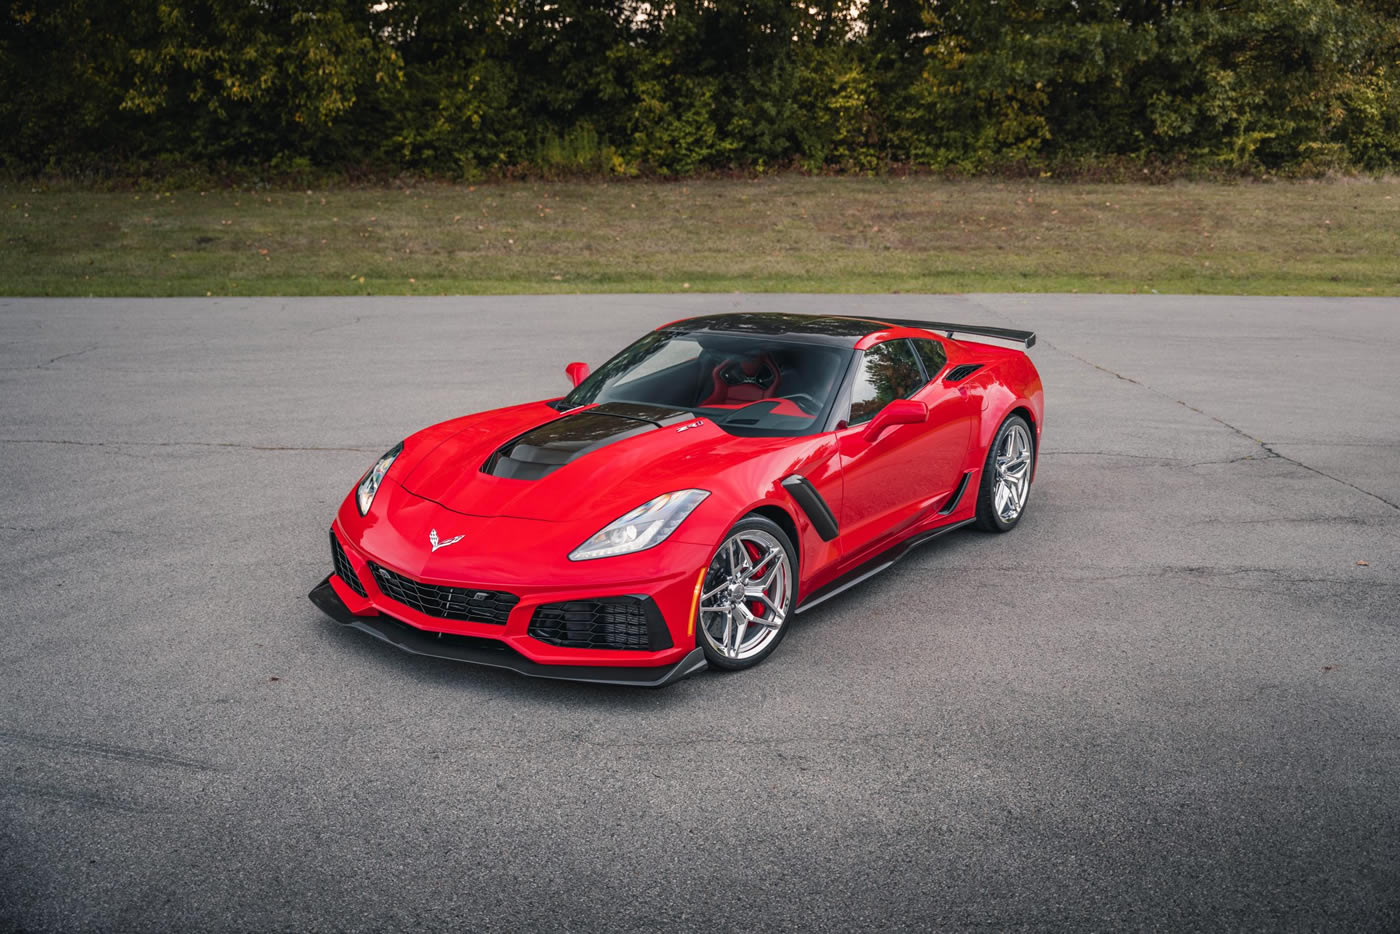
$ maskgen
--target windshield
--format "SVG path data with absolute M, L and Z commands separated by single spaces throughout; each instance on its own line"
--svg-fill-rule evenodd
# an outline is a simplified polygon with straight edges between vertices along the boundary
M 711 332 L 673 333 L 658 331 L 647 335 L 608 361 L 565 398 L 564 405 L 571 407 L 608 402 L 635 402 L 687 410 L 707 416 L 730 433 L 752 435 L 804 435 L 822 430 L 842 375 L 854 351 L 849 349 L 766 338 L 760 335 Z

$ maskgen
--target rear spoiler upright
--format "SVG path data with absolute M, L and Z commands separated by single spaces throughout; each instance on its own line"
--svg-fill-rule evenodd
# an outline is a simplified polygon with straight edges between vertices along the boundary
M 942 322 L 905 319 L 881 318 L 880 320 L 892 325 L 917 328 L 944 333 L 949 339 L 957 339 L 958 334 L 969 335 L 976 342 L 978 338 L 989 338 L 1008 342 L 1017 345 L 1019 349 L 1028 350 L 1036 344 L 1036 333 L 1029 331 L 988 326 L 972 326 Z

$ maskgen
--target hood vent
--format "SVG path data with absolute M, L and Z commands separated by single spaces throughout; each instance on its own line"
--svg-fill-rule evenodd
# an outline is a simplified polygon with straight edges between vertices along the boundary
M 960 381 L 967 378 L 978 370 L 982 368 L 983 364 L 964 364 L 953 368 L 944 376 L 944 381 L 951 383 Z
M 501 478 L 537 480 L 587 454 L 614 443 L 695 418 L 689 412 L 634 403 L 605 403 L 546 423 L 508 442 L 494 453 L 482 468 L 482 472 Z

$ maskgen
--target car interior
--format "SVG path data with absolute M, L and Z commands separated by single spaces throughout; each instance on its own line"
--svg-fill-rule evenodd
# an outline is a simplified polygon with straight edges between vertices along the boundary
M 828 404 L 850 352 L 816 345 L 757 341 L 751 336 L 706 335 L 703 341 L 692 337 L 674 338 L 649 349 L 653 352 L 624 369 L 590 401 L 632 401 L 708 411 L 725 428 L 773 429 L 787 434 L 809 430 Z M 731 415 L 711 410 L 732 410 Z

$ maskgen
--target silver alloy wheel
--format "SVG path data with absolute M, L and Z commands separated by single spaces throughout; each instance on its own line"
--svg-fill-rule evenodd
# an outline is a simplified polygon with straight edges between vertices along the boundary
M 707 573 L 698 611 L 700 630 L 712 650 L 728 659 L 743 660 L 757 655 L 770 645 L 784 624 L 792 588 L 792 569 L 786 550 L 774 536 L 760 529 L 744 529 L 731 535 L 719 549 Z
M 1033 462 L 1033 450 L 1027 430 L 1021 424 L 1012 424 L 1002 439 L 995 456 L 995 473 L 993 495 L 993 506 L 997 516 L 1004 523 L 1012 522 L 1018 517 L 1025 505 L 1029 492 Z

